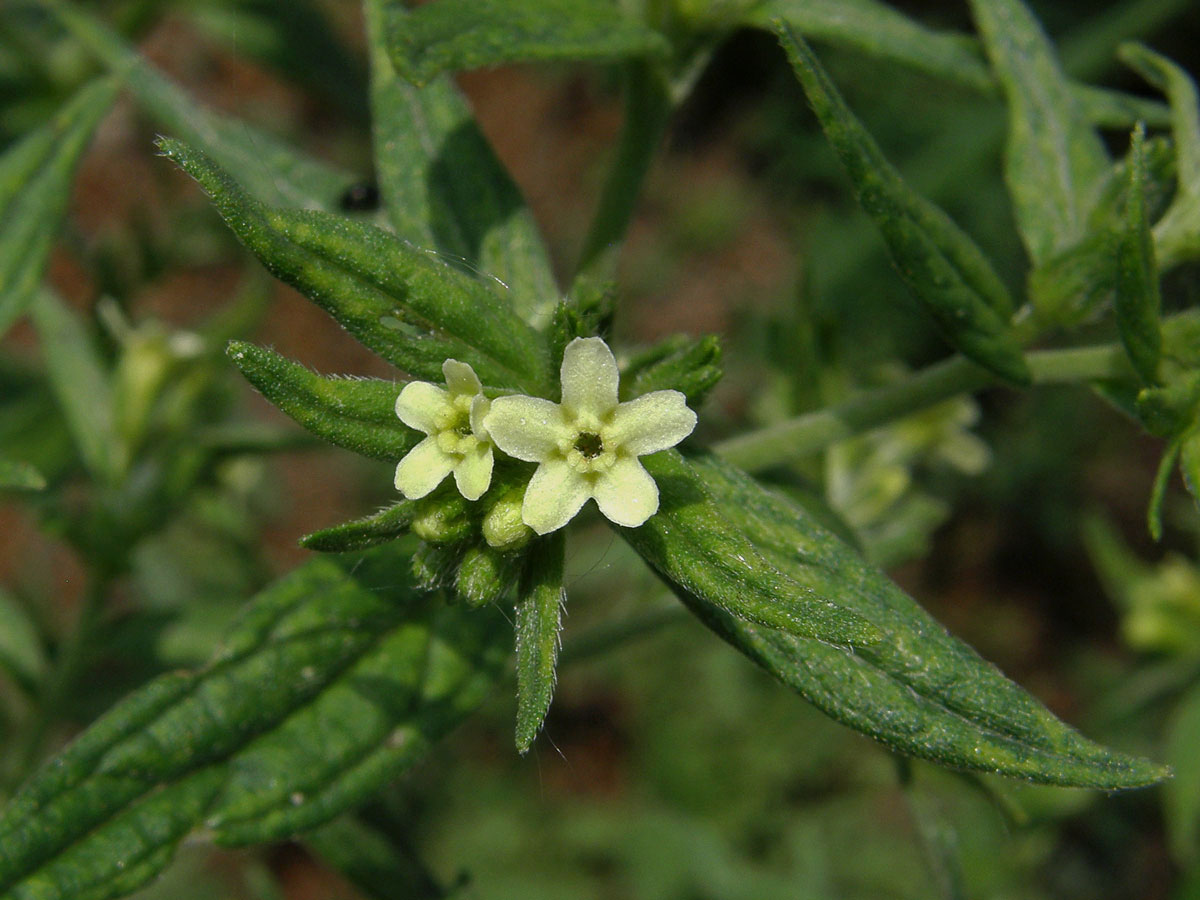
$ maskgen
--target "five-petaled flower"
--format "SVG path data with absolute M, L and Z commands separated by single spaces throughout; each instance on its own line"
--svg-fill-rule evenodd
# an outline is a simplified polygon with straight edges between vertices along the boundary
M 395 412 L 404 424 L 425 433 L 427 437 L 403 458 L 396 467 L 395 486 L 410 500 L 426 496 L 452 472 L 459 491 L 467 500 L 477 500 L 486 492 L 491 480 L 493 465 L 492 443 L 482 423 L 491 403 L 482 393 L 481 383 L 470 365 L 448 358 L 442 366 L 447 389 L 425 382 L 412 382 L 405 386 L 396 401 Z
M 615 524 L 637 528 L 658 510 L 658 487 L 637 458 L 674 446 L 695 429 L 696 417 L 682 393 L 674 390 L 658 390 L 625 403 L 618 402 L 619 371 L 611 351 L 601 338 L 576 338 L 565 349 L 561 369 L 562 403 L 526 396 L 506 396 L 495 399 L 482 425 L 498 448 L 515 458 L 539 464 L 524 494 L 522 520 L 541 535 L 563 528 L 591 497 L 595 499 L 602 513 Z

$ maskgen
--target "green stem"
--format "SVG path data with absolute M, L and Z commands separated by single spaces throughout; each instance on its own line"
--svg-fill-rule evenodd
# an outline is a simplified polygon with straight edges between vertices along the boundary
M 625 118 L 616 153 L 601 194 L 577 269 L 577 275 L 587 275 L 608 258 L 607 251 L 620 240 L 629 225 L 642 184 L 669 118 L 671 103 L 668 87 L 660 70 L 644 60 L 627 63 L 624 72 Z
M 59 646 L 53 667 L 47 676 L 39 696 L 34 718 L 20 739 L 12 756 L 9 783 L 14 785 L 24 780 L 40 762 L 51 727 L 59 718 L 62 704 L 74 690 L 104 606 L 110 582 L 108 577 L 93 576 L 87 585 L 76 622 Z
M 714 449 L 727 460 L 749 471 L 757 471 L 819 451 L 836 442 L 852 437 L 936 404 L 959 394 L 972 392 L 997 383 L 993 375 L 962 357 L 955 357 L 920 371 L 905 382 L 876 389 L 832 407 L 813 412 L 719 443 Z M 1035 384 L 1068 383 L 1126 375 L 1130 372 L 1123 348 L 1116 343 L 1090 347 L 1032 352 L 1026 355 Z

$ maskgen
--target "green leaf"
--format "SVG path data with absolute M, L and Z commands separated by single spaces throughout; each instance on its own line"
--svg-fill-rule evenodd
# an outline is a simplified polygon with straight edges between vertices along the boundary
M 1136 43 L 1121 46 L 1119 55 L 1150 83 L 1166 92 L 1170 103 L 1173 136 L 1176 148 L 1178 189 L 1175 201 L 1154 227 L 1154 236 L 1159 258 L 1164 269 L 1170 268 L 1182 261 L 1200 257 L 1200 97 L 1195 83 L 1186 71 L 1167 58 Z
M 522 755 L 528 751 L 541 728 L 550 706 L 556 679 L 556 664 L 560 645 L 561 613 L 566 596 L 563 584 L 564 538 L 561 530 L 535 542 L 530 549 L 521 581 L 515 621 L 517 689 L 516 747 Z
M 117 79 L 103 78 L 85 87 L 43 126 L 6 150 L 0 157 L 0 337 L 24 313 L 38 289 L 69 198 L 75 170 L 99 122 L 108 111 L 117 95 Z
M 1140 127 L 1134 131 L 1131 149 L 1130 185 L 1126 211 L 1126 224 L 1119 236 L 1117 247 L 1117 271 L 1115 301 L 1116 318 L 1121 339 L 1132 364 L 1144 382 L 1151 384 L 1157 383 L 1162 349 L 1162 335 L 1159 323 L 1160 307 L 1159 282 L 1146 206 L 1145 184 L 1144 128 Z
M 1010 381 L 1026 384 L 1031 378 L 1021 350 L 1007 323 L 1013 305 L 1008 293 L 983 252 L 941 209 L 909 188 L 847 106 L 805 43 L 785 24 L 778 24 L 778 36 L 822 126 L 855 187 L 859 202 L 879 227 L 894 262 L 905 281 L 950 344 L 976 362 Z
M 1049 40 L 1026 6 L 1018 0 L 971 0 L 971 7 L 985 47 L 1009 108 L 1009 125 L 1005 164 L 1005 175 L 1022 239 L 1035 266 L 1077 243 L 1083 236 L 1088 218 L 1109 176 L 1110 162 L 1101 139 L 1085 117 L 1056 58 Z
M 968 35 L 932 29 L 904 15 L 892 6 L 873 0 L 767 0 L 750 5 L 742 22 L 766 29 L 779 17 L 807 38 L 850 48 L 983 93 L 991 94 L 999 91 L 996 79 L 987 67 L 982 49 L 977 41 Z M 1129 128 L 1139 119 L 1156 126 L 1165 124 L 1168 115 L 1162 104 L 1129 94 L 1072 81 L 1068 86 L 1086 119 L 1102 127 Z
M 441 383 L 443 362 L 449 357 L 471 364 L 484 384 L 542 393 L 549 380 L 548 363 L 541 338 L 483 283 L 468 276 L 378 227 L 317 211 L 281 209 L 256 202 L 205 155 L 171 139 L 159 142 L 162 152 L 200 182 L 231 229 L 275 276 L 295 287 L 328 312 L 362 343 L 413 376 Z
M 402 500 L 372 515 L 317 531 L 301 538 L 300 545 L 308 549 L 325 552 L 344 552 L 364 549 L 395 540 L 406 534 L 417 512 L 417 505 L 414 501 Z
M 623 13 L 617 5 L 607 0 L 436 0 L 405 14 L 398 0 L 389 0 L 389 9 L 399 13 L 389 24 L 391 57 L 399 73 L 413 82 L 424 83 L 440 73 L 516 62 L 577 61 L 608 61 L 641 56 L 667 56 L 670 47 L 663 35 Z
M 1163 508 L 1171 474 L 1180 455 L 1181 443 L 1179 437 L 1170 441 L 1159 463 L 1152 486 L 1147 508 L 1147 529 L 1153 540 L 1160 541 L 1162 534 Z
M 621 399 L 628 400 L 657 390 L 674 389 L 684 393 L 691 408 L 699 408 L 708 393 L 722 377 L 720 342 L 716 336 L 710 335 L 694 340 L 681 335 L 667 340 L 631 362 L 621 377 Z
M 384 44 L 384 0 L 366 0 L 365 9 L 371 56 L 371 88 L 376 169 L 384 205 L 398 236 L 418 246 L 433 249 L 472 270 L 486 272 L 503 284 L 517 314 L 536 327 L 544 326 L 559 294 L 549 258 L 536 224 L 519 191 L 475 123 L 468 105 L 448 75 L 419 89 L 396 75 Z M 393 5 L 390 15 L 397 21 L 408 14 Z
M 730 540 L 718 531 L 705 532 L 703 538 L 688 538 L 677 526 L 685 511 L 700 506 L 713 508 L 726 535 L 736 533 L 760 552 L 734 570 L 749 591 L 760 569 L 770 565 L 796 589 L 846 608 L 872 624 L 880 639 L 854 648 L 749 621 L 725 608 L 698 575 L 688 583 L 679 578 L 667 578 L 685 604 L 720 636 L 836 720 L 904 753 L 960 769 L 992 772 L 1047 783 L 1114 790 L 1152 784 L 1168 774 L 1161 766 L 1100 747 L 1079 735 L 936 622 L 909 597 L 796 506 L 761 487 L 742 472 L 708 455 L 689 459 L 661 454 L 645 459 L 662 492 L 662 510 L 638 531 L 626 533 L 634 547 L 660 572 L 665 558 L 694 553 L 685 543 L 701 540 L 715 552 Z M 658 535 L 655 543 L 640 538 L 648 529 Z
M 4 589 L 0 587 L 0 669 L 9 672 L 18 682 L 27 687 L 36 685 L 46 670 L 46 662 L 41 640 L 33 623 L 21 605 Z
M 394 409 L 401 385 L 385 380 L 321 376 L 271 350 L 241 341 L 231 341 L 226 353 L 242 373 L 264 396 L 308 431 L 326 441 L 370 458 L 396 462 L 415 446 L 422 435 L 399 422 Z
M 121 76 L 139 104 L 165 130 L 204 150 L 222 166 L 236 172 L 248 191 L 260 200 L 295 206 L 334 209 L 354 176 L 305 156 L 278 138 L 247 123 L 207 110 L 152 66 L 117 33 L 107 28 L 101 21 L 64 0 L 43 0 L 43 5 L 52 10 L 64 27 L 108 68 Z
M 1165 754 L 1174 772 L 1174 778 L 1164 786 L 1164 814 L 1171 851 L 1179 865 L 1186 867 L 1200 859 L 1200 684 L 1196 684 L 1181 698 L 1170 718 L 1166 731 Z
M 239 845 L 283 838 L 320 825 L 370 797 L 425 754 L 430 746 L 480 703 L 501 670 L 511 633 L 500 615 L 449 607 L 436 597 L 419 595 L 406 580 L 404 554 L 390 547 L 348 560 L 318 557 L 266 589 L 255 599 L 215 660 L 201 672 L 161 676 L 116 706 L 31 779 L 0 815 L 0 897 L 103 900 L 130 892 L 163 868 L 182 839 L 199 828 L 220 844 Z
M 835 594 L 814 592 L 806 571 L 784 569 L 768 558 L 746 531 L 731 524 L 725 507 L 714 497 L 689 463 L 673 449 L 642 458 L 643 464 L 655 480 L 660 492 L 660 510 L 641 527 L 619 531 L 675 592 L 699 596 L 730 615 L 834 644 L 858 648 L 879 640 L 883 635 L 875 625 L 848 607 L 831 599 Z
M 39 339 L 51 386 L 83 463 L 93 477 L 110 483 L 119 475 L 127 461 L 117 440 L 113 414 L 113 400 L 109 373 L 105 367 L 90 336 L 78 316 L 50 291 L 44 290 L 37 295 L 30 311 Z
M 0 457 L 0 489 L 41 491 L 46 487 L 46 479 L 35 467 L 26 462 Z

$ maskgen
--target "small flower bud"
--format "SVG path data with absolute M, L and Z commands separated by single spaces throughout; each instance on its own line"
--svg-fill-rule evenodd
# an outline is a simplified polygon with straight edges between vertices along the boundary
M 466 504 L 461 496 L 455 493 L 430 498 L 422 502 L 411 524 L 411 532 L 430 544 L 444 544 L 462 540 L 470 533 L 472 524 L 467 514 Z
M 532 529 L 523 522 L 522 513 L 524 490 L 523 485 L 510 490 L 503 494 L 485 515 L 482 522 L 482 532 L 488 546 L 503 551 L 515 551 L 526 545 L 533 535 Z
M 455 583 L 455 590 L 458 597 L 469 606 L 478 607 L 501 599 L 514 586 L 519 570 L 520 555 L 502 552 L 486 546 L 477 546 L 469 549 L 464 556 L 457 572 Z

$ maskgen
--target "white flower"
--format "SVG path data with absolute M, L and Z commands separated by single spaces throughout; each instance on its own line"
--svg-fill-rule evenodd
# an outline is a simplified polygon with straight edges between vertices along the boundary
M 395 485 L 409 500 L 427 496 L 452 471 L 459 491 L 468 500 L 476 500 L 484 494 L 490 484 L 493 466 L 493 445 L 482 423 L 491 403 L 483 396 L 480 382 L 470 365 L 448 358 L 442 366 L 448 390 L 426 382 L 412 382 L 405 386 L 396 401 L 396 414 L 404 424 L 429 435 L 398 463 L 395 475 Z
M 541 535 L 561 528 L 575 516 L 587 500 L 594 497 L 602 513 L 614 523 L 637 528 L 658 510 L 658 487 L 637 458 L 675 445 L 694 430 L 696 417 L 682 393 L 672 390 L 656 391 L 626 403 L 618 403 L 619 374 L 613 354 L 601 338 L 576 338 L 566 347 L 561 368 L 562 403 L 526 396 L 504 396 L 494 400 L 483 424 L 498 448 L 517 459 L 540 463 L 523 496 L 522 519 Z

